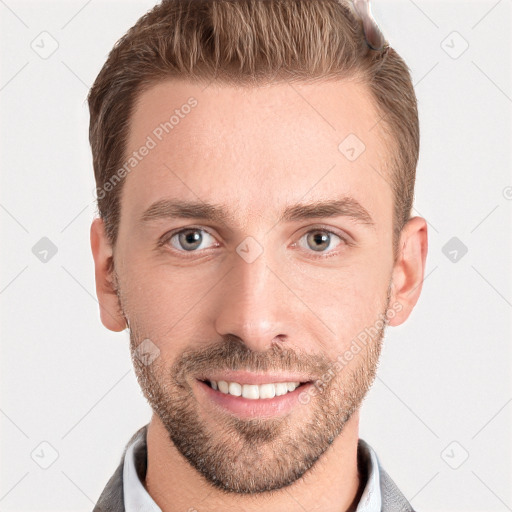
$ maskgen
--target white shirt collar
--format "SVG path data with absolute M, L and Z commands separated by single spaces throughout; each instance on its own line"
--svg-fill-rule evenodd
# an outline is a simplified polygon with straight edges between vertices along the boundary
M 146 429 L 144 429 L 127 448 L 125 455 L 123 470 L 123 490 L 125 509 L 126 512 L 162 512 L 145 488 L 138 475 L 136 469 L 136 457 L 147 457 L 147 452 L 145 448 L 146 441 L 145 436 Z
M 147 453 L 145 449 L 145 428 L 126 449 L 123 470 L 123 491 L 125 508 L 126 512 L 162 512 L 146 490 L 137 473 L 136 466 L 136 457 L 146 457 Z M 382 501 L 380 487 L 379 461 L 375 452 L 368 443 L 359 438 L 358 449 L 358 457 L 367 468 L 368 479 L 357 508 L 355 512 L 381 512 Z
M 369 444 L 362 439 L 359 439 L 358 446 L 358 459 L 361 458 L 366 464 L 368 473 L 368 479 L 360 499 L 356 512 L 381 512 L 382 504 L 382 499 L 380 487 L 380 480 L 379 461 L 376 453 Z

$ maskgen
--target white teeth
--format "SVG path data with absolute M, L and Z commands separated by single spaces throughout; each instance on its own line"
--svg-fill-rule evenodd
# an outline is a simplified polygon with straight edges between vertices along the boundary
M 242 388 L 242 397 L 252 399 L 256 399 L 260 398 L 259 393 L 259 386 L 257 385 L 249 385 L 245 384 Z
M 218 389 L 223 393 L 227 394 L 229 391 L 229 386 L 227 382 L 223 381 L 218 381 Z
M 286 383 L 276 383 L 275 386 L 275 396 L 280 396 L 285 394 L 288 392 L 288 388 Z
M 246 384 L 242 385 L 235 382 L 217 381 L 209 380 L 212 388 L 226 394 L 230 394 L 234 396 L 241 396 L 250 399 L 261 399 L 272 398 L 276 396 L 281 396 L 296 389 L 300 384 L 300 382 L 270 383 L 260 385 L 252 384 Z
M 242 394 L 242 389 L 241 385 L 235 382 L 234 382 L 229 383 L 228 391 L 229 389 L 229 394 L 236 396 L 241 396 Z
M 275 384 L 264 384 L 259 387 L 259 397 L 262 398 L 273 398 L 275 395 Z

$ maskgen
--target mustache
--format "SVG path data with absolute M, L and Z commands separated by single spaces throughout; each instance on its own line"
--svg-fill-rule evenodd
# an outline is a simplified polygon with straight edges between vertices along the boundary
M 294 372 L 308 374 L 320 377 L 326 373 L 330 366 L 331 362 L 325 355 L 313 355 L 300 350 L 295 350 L 285 346 L 280 341 L 274 342 L 267 351 L 252 351 L 239 337 L 232 335 L 225 335 L 221 341 L 203 348 L 186 350 L 177 358 L 172 367 L 171 371 L 177 382 L 184 382 L 187 375 L 201 375 L 208 371 L 242 370 L 256 373 L 271 372 Z

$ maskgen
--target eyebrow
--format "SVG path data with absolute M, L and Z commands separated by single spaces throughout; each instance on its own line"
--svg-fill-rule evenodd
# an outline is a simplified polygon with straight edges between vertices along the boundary
M 363 224 L 375 229 L 375 223 L 367 210 L 354 198 L 346 196 L 336 200 L 326 200 L 303 203 L 287 206 L 280 216 L 278 223 L 291 222 L 317 218 L 326 218 L 342 216 L 348 217 L 359 223 Z M 163 199 L 157 201 L 144 211 L 140 219 L 141 223 L 146 223 L 162 219 L 182 218 L 187 219 L 201 219 L 223 224 L 227 224 L 234 221 L 234 217 L 224 206 L 202 202 L 193 202 L 170 199 Z

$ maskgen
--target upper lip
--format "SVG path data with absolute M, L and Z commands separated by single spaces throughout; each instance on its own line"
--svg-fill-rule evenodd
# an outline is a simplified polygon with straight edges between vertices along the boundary
M 274 373 L 270 372 L 262 373 L 256 373 L 244 371 L 223 370 L 217 372 L 213 371 L 203 377 L 198 377 L 199 380 L 234 382 L 241 384 L 255 384 L 259 385 L 267 383 L 298 382 L 302 383 L 311 381 L 313 379 L 310 376 L 290 373 Z

